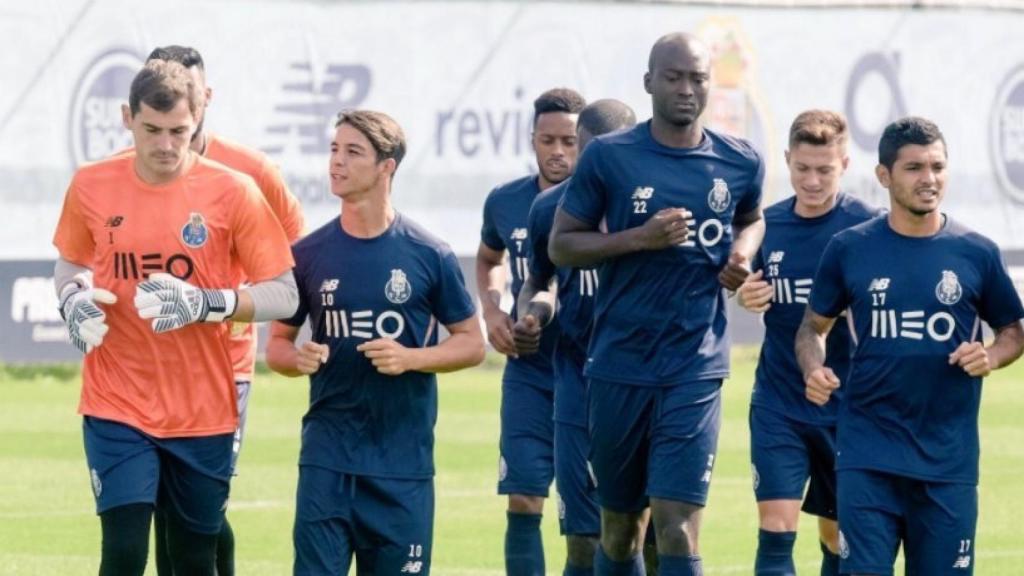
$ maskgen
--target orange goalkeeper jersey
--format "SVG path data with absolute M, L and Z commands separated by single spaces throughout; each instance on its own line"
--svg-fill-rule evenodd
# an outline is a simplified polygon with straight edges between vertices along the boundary
M 233 432 L 238 422 L 233 369 L 228 347 L 228 324 L 198 323 L 159 335 L 152 332 L 149 320 L 140 319 L 133 303 L 137 283 L 156 272 L 167 272 L 202 288 L 235 288 L 234 269 L 238 264 L 252 283 L 264 281 L 286 273 L 293 265 L 288 240 L 275 215 L 251 179 L 211 161 L 196 156 L 192 167 L 172 182 L 157 186 L 144 183 L 134 171 L 135 154 L 130 152 L 79 169 L 68 190 L 53 242 L 63 259 L 93 269 L 93 284 L 117 294 L 118 303 L 105 306 L 109 330 L 102 344 L 84 357 L 83 383 L 79 410 L 81 414 L 122 422 L 157 437 L 202 436 Z
M 299 202 L 289 191 L 276 167 L 266 156 L 259 152 L 213 134 L 207 134 L 204 156 L 253 178 L 284 230 L 290 242 L 297 240 L 303 233 L 304 221 Z M 251 380 L 253 375 L 257 346 L 255 325 L 251 323 L 236 323 L 231 323 L 230 352 L 234 368 L 235 380 Z M 238 286 L 248 281 L 240 263 L 236 263 L 233 275 L 233 286 Z

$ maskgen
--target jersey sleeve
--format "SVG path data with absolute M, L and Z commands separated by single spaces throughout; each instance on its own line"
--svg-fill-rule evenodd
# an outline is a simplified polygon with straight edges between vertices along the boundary
M 990 327 L 997 329 L 1011 324 L 1024 317 L 1024 310 L 1020 297 L 1008 272 L 1002 257 L 997 248 L 992 246 L 987 257 L 988 269 L 984 279 L 984 284 L 978 307 L 979 315 Z
M 303 235 L 305 224 L 301 205 L 295 196 L 291 194 L 278 168 L 268 160 L 264 160 L 261 170 L 260 177 L 257 183 L 281 225 L 289 241 L 294 242 Z
M 457 259 L 452 251 L 446 247 L 440 253 L 438 274 L 437 279 L 431 291 L 431 299 L 432 313 L 443 325 L 451 325 L 465 320 L 475 314 L 475 304 L 466 289 L 463 275 Z
M 808 306 L 814 312 L 822 316 L 830 318 L 838 317 L 841 312 L 848 307 L 849 299 L 846 288 L 842 264 L 843 259 L 844 245 L 833 238 L 826 247 L 819 264 L 814 280 Z
M 78 265 L 91 268 L 95 254 L 95 240 L 88 226 L 81 208 L 78 188 L 73 180 L 66 194 L 62 210 L 54 236 L 53 243 L 63 259 Z
M 233 215 L 232 226 L 234 249 L 245 273 L 251 283 L 257 283 L 274 278 L 284 273 L 294 265 L 290 245 L 284 231 L 270 207 L 251 179 L 247 179 L 241 183 L 242 187 Z
M 309 306 L 310 296 L 307 289 L 308 284 L 301 256 L 297 253 L 293 246 L 293 257 L 295 261 L 295 265 L 293 272 L 297 288 L 299 300 L 298 306 L 295 313 L 292 317 L 278 320 L 286 324 L 295 327 L 301 327 L 305 321 L 309 311 Z
M 605 185 L 599 170 L 602 145 L 601 141 L 593 141 L 585 149 L 577 165 L 576 171 L 567 186 L 565 194 L 560 203 L 559 207 L 573 217 L 589 225 L 596 227 L 605 214 L 607 201 Z
M 495 192 L 493 190 L 485 201 L 483 212 L 483 221 L 481 231 L 481 240 L 483 244 L 496 251 L 505 251 L 505 246 L 498 231 L 494 211 Z
M 765 168 L 763 159 L 760 154 L 754 151 L 756 162 L 755 173 L 748 189 L 740 200 L 737 205 L 736 214 L 740 215 L 749 213 L 756 209 L 761 205 L 763 192 L 763 183 L 765 175 Z
M 548 209 L 548 205 L 535 201 L 531 207 L 528 217 L 528 236 L 529 240 L 528 261 L 529 272 L 532 277 L 539 280 L 541 284 L 546 284 L 555 273 L 556 268 L 548 256 L 548 241 L 552 225 L 553 213 Z

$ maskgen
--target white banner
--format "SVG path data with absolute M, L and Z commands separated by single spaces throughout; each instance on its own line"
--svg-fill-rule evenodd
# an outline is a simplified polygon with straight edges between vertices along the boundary
M 713 98 L 707 116 L 712 126 L 753 139 L 769 161 L 768 201 L 790 194 L 783 158 L 789 121 L 806 108 L 831 108 L 846 112 L 852 126 L 851 169 L 845 180 L 846 189 L 879 204 L 888 201 L 873 177 L 877 139 L 886 122 L 911 113 L 935 119 L 947 136 L 952 176 L 944 209 L 1009 249 L 1024 248 L 1024 232 L 1013 225 L 1024 213 L 1024 20 L 1021 12 L 920 10 L 734 9 L 622 3 L 364 2 L 357 3 L 222 1 L 143 3 L 125 0 L 72 3 L 8 2 L 0 12 L 0 35 L 16 42 L 0 55 L 0 191 L 4 224 L 0 228 L 0 259 L 51 259 L 56 255 L 50 241 L 73 168 L 131 143 L 121 126 L 119 108 L 140 62 L 155 45 L 182 44 L 197 47 L 206 59 L 208 83 L 215 90 L 206 125 L 210 130 L 266 151 L 281 167 L 314 228 L 337 214 L 338 202 L 326 191 L 327 152 L 333 118 L 341 108 L 362 107 L 386 111 L 403 124 L 410 150 L 396 176 L 396 205 L 449 241 L 460 255 L 475 253 L 483 198 L 492 187 L 534 168 L 529 142 L 533 97 L 554 86 L 574 87 L 591 100 L 612 96 L 631 104 L 642 119 L 650 115 L 650 102 L 641 85 L 651 43 L 664 32 L 681 30 L 697 32 L 714 47 Z

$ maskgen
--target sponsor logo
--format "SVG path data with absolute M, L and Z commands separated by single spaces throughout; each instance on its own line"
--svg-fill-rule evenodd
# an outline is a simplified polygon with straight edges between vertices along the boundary
M 947 342 L 952 336 L 956 327 L 955 318 L 948 312 L 937 312 L 926 319 L 924 310 L 903 311 L 899 312 L 893 309 L 875 308 L 871 310 L 871 337 L 885 339 L 902 338 L 916 340 L 922 340 L 925 334 L 935 342 Z
M 506 461 L 502 454 L 500 455 L 498 465 L 498 480 L 503 481 L 507 478 L 508 470 L 508 466 Z
M 148 279 L 150 275 L 160 272 L 165 272 L 186 281 L 193 275 L 195 268 L 194 261 L 186 254 L 178 253 L 165 256 L 162 252 L 139 254 L 135 252 L 122 252 L 118 251 L 113 253 L 114 263 L 114 277 L 119 279 L 130 280 Z
M 199 248 L 206 244 L 209 235 L 208 230 L 205 224 L 205 219 L 201 213 L 195 212 L 190 214 L 188 222 L 184 225 L 181 231 L 181 236 L 184 243 L 193 248 Z
M 332 309 L 323 309 L 323 324 L 327 336 L 333 338 L 359 338 L 363 339 L 386 338 L 398 339 L 404 331 L 405 325 L 405 318 L 399 313 L 389 309 L 377 315 L 371 310 L 352 311 Z M 329 293 L 325 296 L 334 296 Z
M 115 48 L 100 55 L 87 66 L 78 81 L 70 109 L 69 127 L 70 131 L 69 141 L 71 161 L 75 168 L 85 163 L 99 160 L 133 145 L 132 134 L 123 127 L 121 107 L 128 99 L 131 82 L 143 64 L 143 59 L 132 50 L 121 48 Z
M 807 304 L 813 283 L 813 279 L 807 278 L 802 279 L 780 278 L 772 278 L 771 283 L 773 290 L 773 294 L 772 301 L 777 303 L 786 304 Z
M 510 239 L 517 241 L 521 241 L 526 240 L 528 236 L 528 232 L 527 228 L 523 227 L 524 228 L 514 228 L 510 235 Z
M 897 119 L 907 115 L 907 110 L 899 80 L 900 54 L 896 53 L 869 52 L 862 55 L 853 66 L 846 89 L 844 108 L 848 122 L 851 138 L 856 145 L 866 152 L 874 153 L 885 126 Z M 873 118 L 872 125 L 866 125 L 866 118 Z M 879 117 L 878 110 L 884 110 L 884 114 Z
M 767 262 L 770 264 L 777 264 L 782 262 L 784 258 L 784 251 L 772 251 L 769 256 Z
M 654 187 L 640 187 L 638 186 L 631 196 L 634 208 L 634 214 L 645 214 L 648 212 L 647 201 L 653 197 L 654 191 Z
M 418 560 L 410 560 L 405 563 L 401 569 L 401 573 L 406 574 L 418 574 L 422 571 L 423 567 L 423 562 Z
M 991 112 L 990 129 L 990 154 L 992 158 L 994 170 L 1001 189 L 1013 200 L 1024 203 L 1024 64 L 1009 73 L 1000 86 Z
M 755 491 L 759 488 L 760 482 L 760 477 L 759 472 L 756 466 L 752 462 L 751 466 L 752 476 L 752 484 Z

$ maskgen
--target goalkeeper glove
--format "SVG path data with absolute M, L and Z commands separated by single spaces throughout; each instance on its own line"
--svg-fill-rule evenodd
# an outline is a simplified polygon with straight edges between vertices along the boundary
M 156 273 L 137 285 L 134 303 L 141 319 L 152 319 L 152 328 L 155 333 L 162 333 L 177 329 L 195 322 L 220 322 L 234 314 L 237 304 L 237 295 L 233 290 L 205 289 L 196 287 L 167 273 Z
M 100 345 L 109 328 L 105 321 L 106 317 L 104 311 L 96 304 L 114 304 L 118 300 L 115 294 L 103 289 L 94 288 L 74 291 L 66 296 L 60 306 L 61 315 L 67 325 L 72 344 L 83 353 L 87 354 L 94 348 Z

